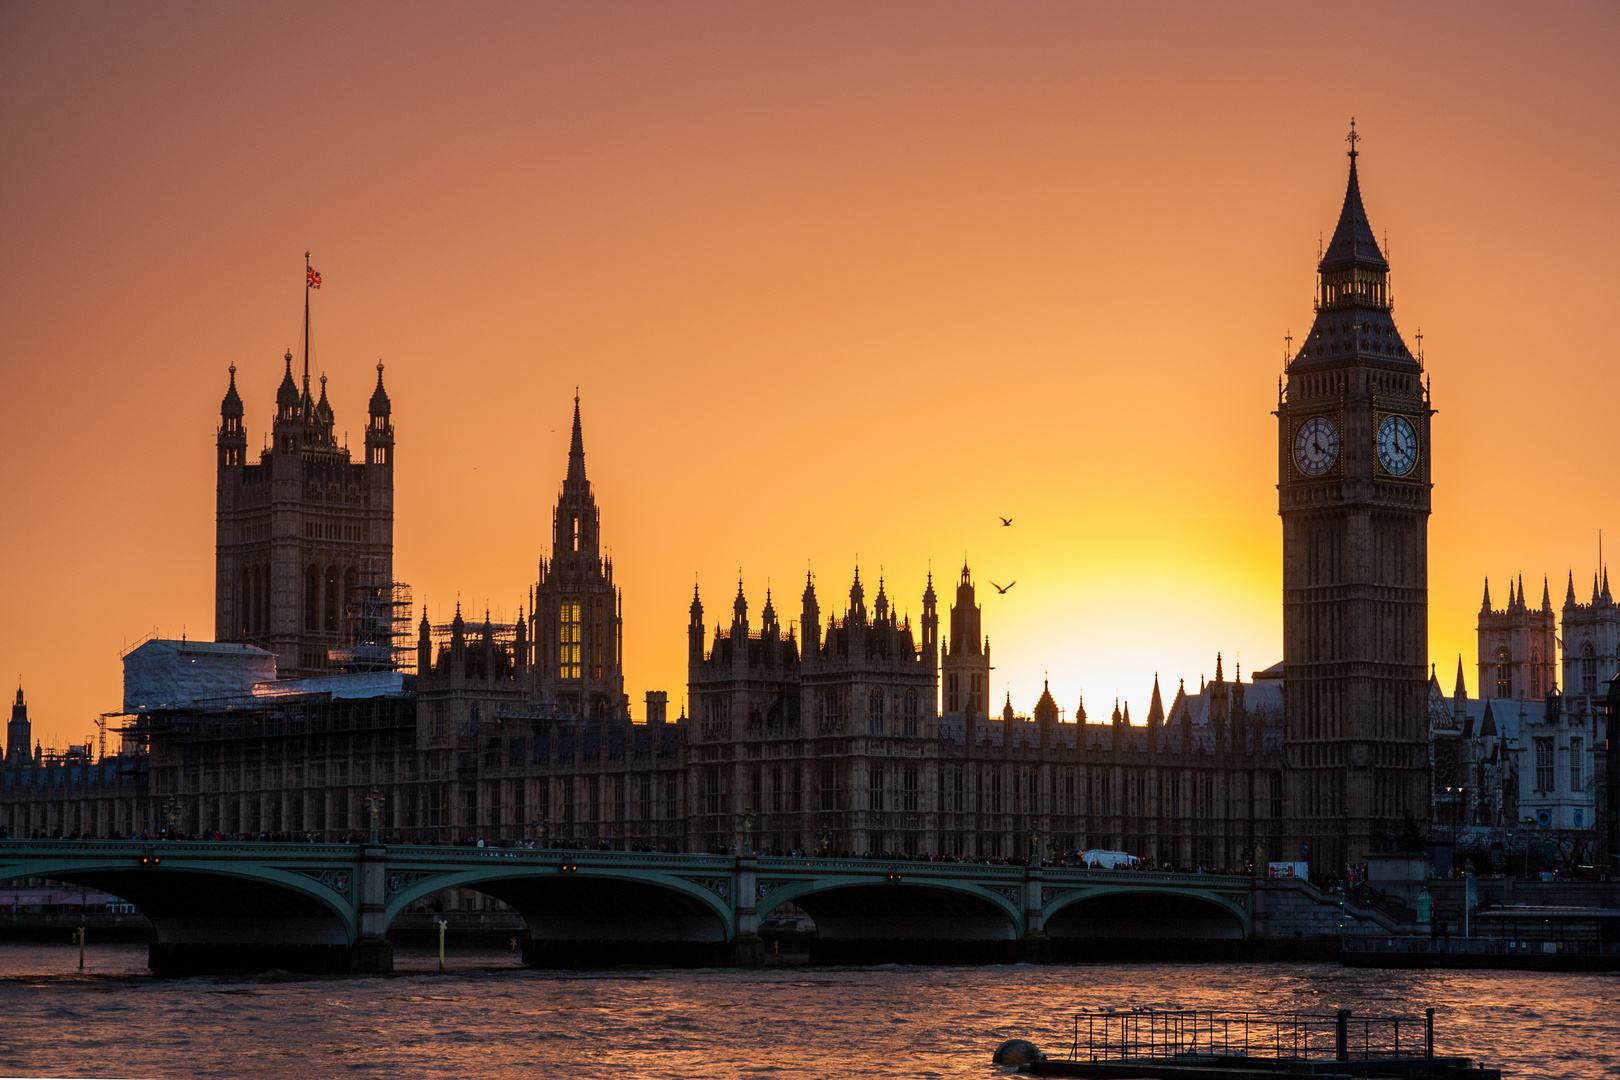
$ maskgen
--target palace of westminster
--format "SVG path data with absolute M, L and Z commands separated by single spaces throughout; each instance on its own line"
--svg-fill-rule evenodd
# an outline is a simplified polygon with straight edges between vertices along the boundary
M 295 380 L 289 351 L 266 449 L 251 463 L 233 366 L 218 431 L 214 642 L 150 639 L 126 654 L 120 750 L 84 745 L 47 753 L 33 742 L 21 688 L 7 729 L 0 822 L 9 835 L 315 834 L 342 839 L 377 824 L 385 838 L 409 842 L 544 842 L 670 851 L 747 850 L 882 852 L 990 858 L 1105 847 L 1180 866 L 1236 867 L 1266 859 L 1308 858 L 1314 870 L 1336 870 L 1378 848 L 1403 817 L 1436 821 L 1437 793 L 1471 787 L 1466 820 L 1518 812 L 1503 753 L 1508 713 L 1539 733 L 1535 797 L 1589 798 L 1603 685 L 1616 674 L 1620 616 L 1604 579 L 1587 605 L 1565 602 L 1582 629 L 1570 704 L 1556 710 L 1551 606 L 1527 607 L 1521 585 L 1505 612 L 1481 612 L 1480 702 L 1441 696 L 1427 657 L 1427 521 L 1430 510 L 1430 397 L 1421 359 L 1409 352 L 1393 320 L 1386 263 L 1362 208 L 1353 133 L 1348 184 L 1338 224 L 1319 264 L 1315 324 L 1289 362 L 1277 404 L 1279 509 L 1283 525 L 1283 661 L 1245 679 L 1217 656 L 1214 679 L 1164 702 L 1156 680 L 1143 724 L 1119 708 L 1096 721 L 1078 704 L 1069 718 L 1045 691 L 1026 716 L 989 699 L 990 647 L 967 564 L 950 584 L 945 627 L 931 575 L 922 588 L 920 622 L 900 617 L 881 577 L 872 596 L 856 569 L 846 594 L 820 595 L 809 577 L 786 631 L 771 593 L 752 611 L 743 586 L 711 628 L 695 590 L 688 629 L 688 715 L 669 718 L 666 692 L 649 692 L 639 721 L 624 690 L 623 609 L 586 465 L 579 399 L 549 547 L 513 624 L 457 613 L 448 625 L 419 620 L 393 570 L 394 425 L 379 363 L 359 462 L 337 441 L 326 391 Z

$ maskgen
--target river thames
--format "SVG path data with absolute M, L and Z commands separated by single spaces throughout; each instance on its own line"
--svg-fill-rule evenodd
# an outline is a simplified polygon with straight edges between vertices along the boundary
M 764 970 L 643 970 L 572 973 L 523 970 L 509 951 L 453 952 L 448 974 L 438 975 L 434 953 L 402 948 L 390 977 L 252 977 L 157 980 L 145 974 L 145 946 L 91 946 L 81 975 L 76 949 L 63 945 L 0 945 L 0 1072 L 9 1075 L 157 1077 L 257 1077 L 392 1076 L 448 1078 L 567 1076 L 988 1077 L 1009 1071 L 990 1065 L 990 1052 L 1005 1037 L 1029 1037 L 1050 1052 L 1066 1053 L 1065 1031 L 1080 1006 L 1167 1006 L 1407 1013 L 1436 1006 L 1437 1052 L 1467 1054 L 1514 1077 L 1607 1077 L 1620 1075 L 1619 1029 L 1613 1011 L 1620 975 L 1498 972 L 1382 972 L 1313 964 L 775 968 Z

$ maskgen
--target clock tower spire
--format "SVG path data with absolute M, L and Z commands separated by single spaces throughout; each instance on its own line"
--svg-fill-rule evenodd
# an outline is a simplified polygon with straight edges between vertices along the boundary
M 1427 521 L 1430 511 L 1430 404 L 1421 361 L 1409 351 L 1393 320 L 1388 263 L 1366 218 L 1357 170 L 1360 137 L 1351 123 L 1347 188 L 1336 228 L 1320 260 L 1315 323 L 1288 364 L 1279 407 L 1279 509 L 1283 527 L 1284 718 L 1291 840 L 1316 871 L 1343 871 L 1345 863 L 1364 860 L 1382 823 L 1410 814 L 1427 821 Z

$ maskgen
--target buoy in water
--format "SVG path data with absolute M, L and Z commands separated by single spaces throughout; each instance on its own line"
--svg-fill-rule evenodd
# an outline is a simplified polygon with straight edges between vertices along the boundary
M 1004 1041 L 994 1052 L 993 1063 L 1004 1065 L 1022 1065 L 1045 1059 L 1045 1055 L 1030 1041 L 1019 1039 Z

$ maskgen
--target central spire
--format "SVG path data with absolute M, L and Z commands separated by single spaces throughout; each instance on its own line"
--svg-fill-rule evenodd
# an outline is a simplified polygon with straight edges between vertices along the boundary
M 1352 148 L 1348 151 L 1350 166 L 1345 197 L 1335 231 L 1319 265 L 1321 271 L 1357 266 L 1388 271 L 1388 265 L 1370 226 L 1360 193 L 1356 159 L 1360 155 L 1356 146 L 1361 140 L 1352 117 L 1350 134 L 1346 138 Z
M 579 394 L 576 386 L 572 432 L 568 463 L 567 482 L 571 484 L 582 484 L 586 482 Z

